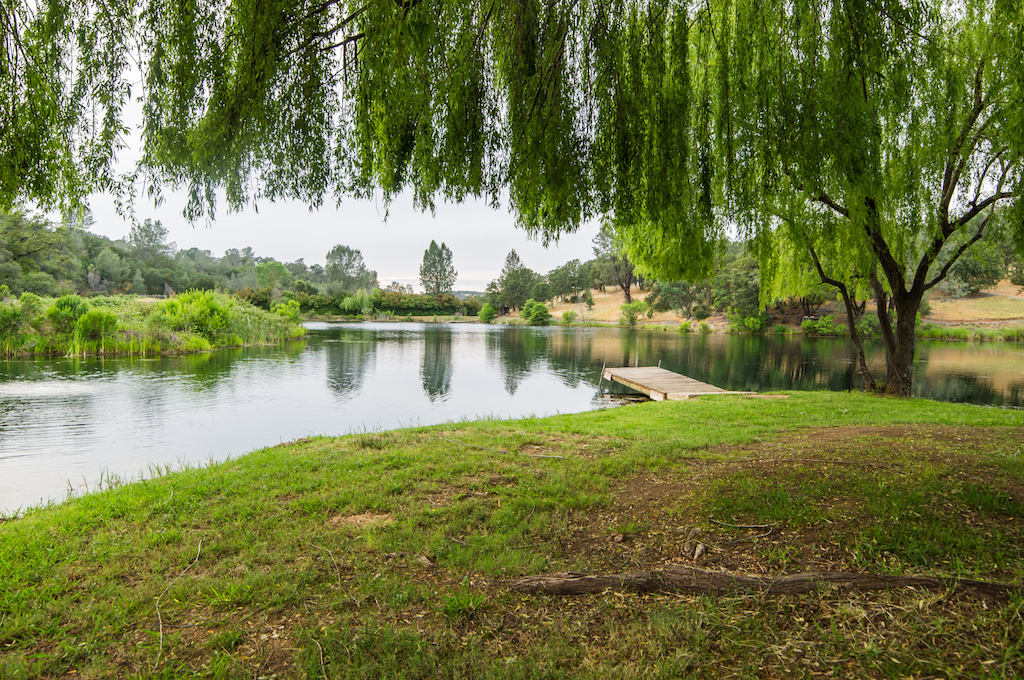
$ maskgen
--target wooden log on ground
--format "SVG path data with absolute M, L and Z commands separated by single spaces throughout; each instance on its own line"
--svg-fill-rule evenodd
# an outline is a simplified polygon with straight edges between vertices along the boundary
M 519 592 L 564 595 L 593 594 L 608 590 L 635 592 L 682 592 L 696 594 L 714 594 L 763 593 L 777 595 L 800 594 L 831 587 L 860 591 L 885 590 L 903 588 L 919 588 L 934 591 L 955 591 L 984 599 L 1007 601 L 1013 593 L 1024 591 L 1023 586 L 964 579 L 843 572 L 805 572 L 769 579 L 679 565 L 659 570 L 617 574 L 594 574 L 560 573 L 523 577 L 498 584 Z

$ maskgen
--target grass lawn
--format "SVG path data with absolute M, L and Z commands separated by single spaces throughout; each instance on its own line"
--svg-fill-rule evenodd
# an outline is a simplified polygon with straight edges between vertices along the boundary
M 576 415 L 514 421 L 486 421 L 291 442 L 201 469 L 188 469 L 83 497 L 0 524 L 0 677 L 425 678 L 1024 677 L 1024 595 L 994 602 L 957 591 L 899 590 L 860 593 L 832 587 L 794 596 L 608 592 L 582 596 L 524 595 L 504 587 L 505 579 L 556 572 L 621 573 L 684 565 L 773 578 L 804 571 L 846 571 L 947 576 L 1024 584 L 1024 412 L 822 391 L 775 399 L 724 398 L 640 404 Z

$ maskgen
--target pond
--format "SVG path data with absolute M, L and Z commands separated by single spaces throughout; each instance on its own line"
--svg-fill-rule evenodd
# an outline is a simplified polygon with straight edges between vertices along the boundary
M 629 392 L 600 380 L 602 366 L 658 365 L 725 388 L 761 391 L 776 389 L 849 389 L 858 387 L 853 350 L 845 340 L 711 335 L 680 335 L 674 332 L 624 330 L 616 328 L 537 328 L 467 324 L 366 323 L 362 324 L 309 324 L 309 338 L 282 346 L 224 350 L 211 353 L 150 359 L 46 359 L 0 361 L 0 510 L 8 513 L 96 486 L 106 477 L 135 478 L 159 468 L 201 464 L 266 446 L 318 434 L 342 434 L 481 417 L 504 418 L 579 412 L 616 403 L 605 392 Z M 914 392 L 934 399 L 1006 406 L 1024 406 L 1024 346 L 1015 343 L 957 344 L 919 341 Z M 880 375 L 885 364 L 878 346 L 867 348 Z

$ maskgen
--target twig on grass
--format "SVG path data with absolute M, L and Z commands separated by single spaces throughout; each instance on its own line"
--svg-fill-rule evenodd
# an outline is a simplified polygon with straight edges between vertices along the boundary
M 324 656 L 323 649 L 319 642 L 314 638 L 314 642 L 317 646 L 319 650 L 319 659 L 322 672 L 325 679 L 328 677 L 326 671 L 324 661 Z
M 729 545 L 737 543 L 746 541 L 750 541 L 769 536 L 774 531 L 774 527 L 771 528 L 765 533 L 754 536 L 750 536 L 726 542 L 720 545 Z
M 316 544 L 300 539 L 304 543 L 321 550 L 327 553 L 330 557 L 335 568 L 338 588 L 341 590 L 341 580 L 340 569 L 332 551 Z
M 806 458 L 783 458 L 767 459 L 747 458 L 745 462 L 756 463 L 812 463 L 827 464 L 844 465 L 864 467 L 880 469 L 888 469 L 892 466 L 859 461 L 837 460 Z
M 160 602 L 162 598 L 174 584 L 178 580 L 197 563 L 201 553 L 203 539 L 201 538 L 198 545 L 196 556 L 165 588 L 157 598 L 155 604 L 156 612 L 158 617 L 159 639 L 158 655 L 153 669 L 159 664 L 162 655 L 163 637 L 163 628 L 162 616 L 160 610 Z
M 461 441 L 439 436 L 435 438 L 464 446 L 483 450 L 497 452 L 512 455 L 520 455 L 529 457 L 559 459 L 568 460 L 563 456 L 552 455 L 534 454 L 519 452 L 514 452 L 507 450 L 487 447 L 471 444 Z
M 755 525 L 745 525 L 728 523 L 711 518 L 708 521 L 721 526 L 743 529 L 766 529 L 775 527 L 778 523 L 763 524 Z

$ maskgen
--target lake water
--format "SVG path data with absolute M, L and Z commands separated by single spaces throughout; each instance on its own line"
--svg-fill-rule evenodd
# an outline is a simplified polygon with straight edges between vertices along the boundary
M 513 417 L 580 412 L 609 404 L 607 382 L 598 390 L 602 366 L 658 365 L 725 388 L 761 391 L 776 389 L 849 389 L 858 387 L 853 350 L 845 340 L 711 335 L 705 336 L 611 328 L 577 329 L 399 323 L 310 324 L 310 338 L 282 346 L 226 350 L 205 354 L 150 359 L 16 360 L 0 362 L 0 510 L 10 512 L 94 486 L 106 473 L 128 478 L 145 475 L 152 466 L 196 464 L 311 435 L 342 434 L 479 417 Z M 1013 343 L 968 344 L 919 342 L 914 392 L 935 399 L 1007 406 L 1024 406 L 1024 345 Z M 883 376 L 884 359 L 878 346 L 868 348 L 877 375 Z

